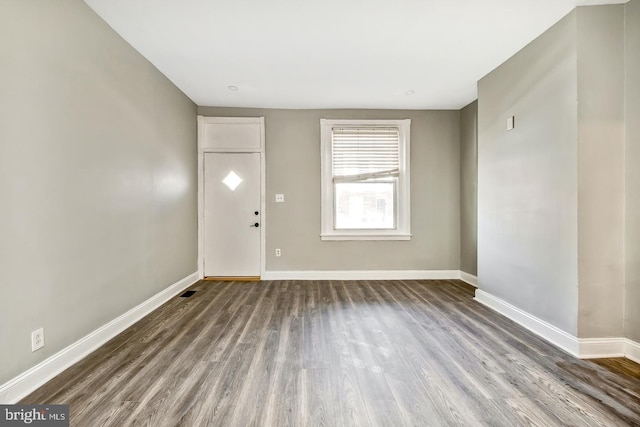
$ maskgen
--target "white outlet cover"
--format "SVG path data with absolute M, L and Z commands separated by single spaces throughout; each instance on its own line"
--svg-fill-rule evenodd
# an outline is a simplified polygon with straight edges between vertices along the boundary
M 31 336 L 32 346 L 32 352 L 34 352 L 39 349 L 43 347 L 44 347 L 44 333 L 43 328 L 40 328 L 40 329 L 33 331 Z
M 275 201 L 279 203 L 284 202 L 284 194 L 276 194 L 275 197 Z

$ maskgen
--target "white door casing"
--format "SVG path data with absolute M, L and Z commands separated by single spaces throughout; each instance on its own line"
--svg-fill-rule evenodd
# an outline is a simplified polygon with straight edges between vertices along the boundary
M 265 172 L 265 138 L 263 117 L 212 117 L 198 116 L 198 269 L 200 278 L 207 276 L 263 276 L 265 271 L 265 227 L 266 223 L 265 206 L 266 179 Z M 246 215 L 238 213 L 235 217 L 230 213 L 235 209 L 240 210 L 238 196 L 231 195 L 228 187 L 215 188 L 213 183 L 227 177 L 231 170 L 243 180 L 235 191 L 246 191 L 240 188 L 246 185 L 248 180 L 257 184 L 252 184 L 251 197 L 245 194 L 253 207 L 257 188 L 259 208 L 251 207 L 249 211 L 253 219 L 246 223 Z M 246 226 L 246 230 L 254 233 L 246 234 L 238 228 L 238 233 L 229 233 L 225 236 L 220 234 L 222 229 L 217 231 L 211 220 L 220 207 L 221 221 L 230 221 L 232 227 L 236 220 Z M 225 248 L 223 256 L 235 255 L 238 259 L 224 262 L 224 269 L 206 254 L 215 254 L 219 249 L 216 242 Z M 237 235 L 245 237 L 236 242 L 228 240 Z M 249 249 L 242 249 L 250 240 L 255 244 Z M 205 201 L 205 192 L 213 194 L 208 202 Z M 240 167 L 235 169 L 231 165 L 237 160 Z M 214 153 L 231 157 L 210 157 Z M 207 211 L 207 222 L 209 226 L 205 227 L 205 206 Z M 207 160 L 207 171 L 205 180 L 205 155 Z M 249 227 L 258 221 L 260 227 Z M 251 153 L 248 157 L 233 157 Z M 226 188 L 227 193 L 220 193 L 221 188 Z M 226 219 L 222 218 L 228 214 L 234 218 Z M 248 204 L 241 209 L 247 210 Z M 244 162 L 252 164 L 243 166 Z M 231 245 L 237 249 L 230 250 Z M 205 257 L 208 261 L 205 268 Z M 260 215 L 254 215 L 257 210 Z M 228 225 L 226 230 L 232 229 Z
M 260 276 L 260 232 L 261 220 L 260 175 L 260 153 L 204 153 L 204 276 Z

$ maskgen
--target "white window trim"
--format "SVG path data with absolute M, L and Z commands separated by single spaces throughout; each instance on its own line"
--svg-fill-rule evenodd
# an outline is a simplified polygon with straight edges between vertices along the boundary
M 400 120 L 345 120 L 321 119 L 321 230 L 320 237 L 322 241 L 349 240 L 411 240 L 410 222 L 410 119 Z M 400 154 L 399 176 L 397 187 L 397 194 L 396 229 L 390 230 L 347 230 L 341 229 L 337 231 L 334 227 L 334 188 L 332 180 L 332 127 L 371 127 L 373 126 L 388 127 L 395 127 L 399 128 Z

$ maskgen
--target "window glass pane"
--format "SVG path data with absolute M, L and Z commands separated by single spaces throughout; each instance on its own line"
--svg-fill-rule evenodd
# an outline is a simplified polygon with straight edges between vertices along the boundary
M 395 229 L 395 182 L 357 182 L 353 183 L 335 183 L 335 229 Z

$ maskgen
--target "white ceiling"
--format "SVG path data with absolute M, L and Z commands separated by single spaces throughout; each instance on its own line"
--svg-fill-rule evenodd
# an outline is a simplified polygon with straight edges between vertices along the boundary
M 88 5 L 197 104 L 203 106 L 266 107 L 275 108 L 379 108 L 402 109 L 459 109 L 476 98 L 476 82 L 551 26 L 578 5 L 597 3 L 625 3 L 626 0 L 583 1 L 579 0 L 207 0 L 85 0 Z M 228 90 L 229 85 L 237 87 L 236 91 Z

